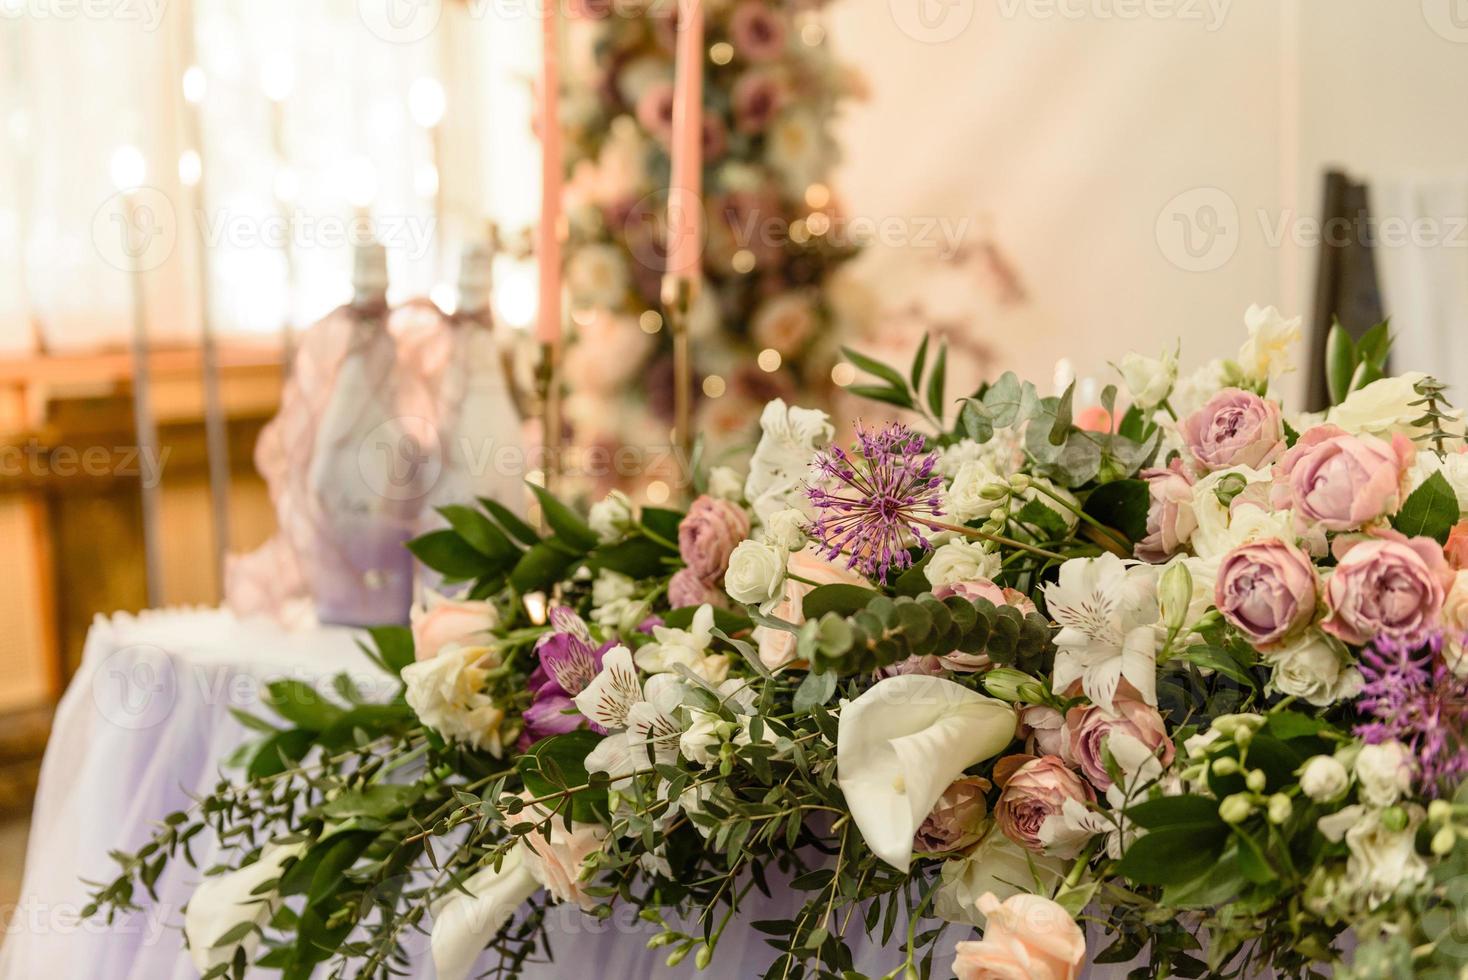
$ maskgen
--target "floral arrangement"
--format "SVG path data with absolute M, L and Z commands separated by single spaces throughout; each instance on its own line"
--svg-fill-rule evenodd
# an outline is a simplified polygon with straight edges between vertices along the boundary
M 703 283 L 691 319 L 700 397 L 697 422 L 712 449 L 750 441 L 761 404 L 772 398 L 830 390 L 830 370 L 839 355 L 835 342 L 850 316 L 827 285 L 856 248 L 827 179 L 838 158 L 831 124 L 841 101 L 862 92 L 858 76 L 834 59 L 819 19 L 819 5 L 726 0 L 706 5 L 708 56 L 705 66 Z M 565 274 L 576 328 L 567 356 L 568 416 L 583 446 L 641 445 L 670 425 L 672 409 L 671 345 L 661 317 L 668 151 L 672 131 L 673 49 L 677 6 L 672 0 L 584 0 L 572 5 L 572 37 L 579 55 L 571 60 L 562 124 L 567 128 L 569 242 Z
M 328 959 L 337 975 L 386 976 L 403 966 L 405 933 L 426 927 L 439 977 L 464 978 L 487 947 L 502 978 L 541 952 L 546 908 L 564 902 L 600 917 L 627 903 L 649 924 L 670 965 L 717 965 L 721 937 L 780 873 L 809 898 L 792 919 L 755 923 L 773 946 L 769 977 L 853 977 L 851 937 L 878 936 L 893 959 L 888 977 L 1077 978 L 1085 962 L 1145 961 L 1132 976 L 1460 977 L 1468 967 L 1468 789 L 1468 570 L 1468 462 L 1461 419 L 1427 375 L 1384 376 L 1386 326 L 1357 342 L 1334 334 L 1327 368 L 1337 404 L 1321 416 L 1288 413 L 1276 396 L 1300 323 L 1254 307 L 1241 353 L 1179 380 L 1176 356 L 1125 355 L 1097 410 L 1073 413 L 1073 392 L 1045 397 L 1010 373 L 950 403 L 941 366 L 922 347 L 908 372 L 847 352 L 874 395 L 915 415 L 839 447 L 825 413 L 770 401 L 745 473 L 714 469 L 687 511 L 635 507 L 616 491 L 581 515 L 538 490 L 549 531 L 539 533 L 493 502 L 443 510 L 451 527 L 415 541 L 414 554 L 466 590 L 417 611 L 411 631 L 376 630 L 374 656 L 404 682 L 396 702 L 368 705 L 345 683 L 330 697 L 285 681 L 270 689 L 277 719 L 248 718 L 261 737 L 241 754 L 246 775 L 166 821 L 96 894 L 93 916 L 125 911 L 206 830 L 239 847 L 234 866 L 211 870 L 187 907 L 184 935 L 206 976 L 239 975 L 250 960 L 300 978 Z

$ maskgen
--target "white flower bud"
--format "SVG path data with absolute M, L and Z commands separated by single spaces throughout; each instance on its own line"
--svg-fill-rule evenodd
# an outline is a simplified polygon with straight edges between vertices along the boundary
M 615 542 L 626 536 L 636 524 L 635 508 L 626 494 L 619 490 L 613 490 L 602 500 L 591 506 L 588 516 L 588 525 L 603 543 Z
M 1247 787 L 1253 792 L 1258 793 L 1263 791 L 1267 782 L 1266 774 L 1261 770 L 1255 769 L 1249 771 L 1246 775 L 1245 780 Z
M 1174 561 L 1162 574 L 1158 589 L 1158 598 L 1163 622 L 1171 631 L 1180 631 L 1185 625 L 1193 597 L 1193 580 L 1190 570 L 1183 561 Z
M 1332 756 L 1318 755 L 1309 759 L 1299 771 L 1301 789 L 1305 796 L 1316 802 L 1331 802 L 1343 796 L 1349 786 L 1349 775 L 1344 765 Z
M 1291 815 L 1293 810 L 1292 803 L 1287 795 L 1276 793 L 1269 799 L 1267 815 L 1271 824 L 1281 825 L 1287 821 Z
M 1254 804 L 1248 795 L 1240 793 L 1228 796 L 1221 803 L 1219 807 L 1219 814 L 1221 819 L 1230 824 L 1237 824 L 1248 818 L 1253 812 L 1255 808 Z

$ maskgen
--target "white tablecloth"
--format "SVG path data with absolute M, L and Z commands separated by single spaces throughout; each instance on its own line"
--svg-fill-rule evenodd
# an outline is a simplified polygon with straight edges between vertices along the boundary
M 154 822 L 213 788 L 220 776 L 220 763 L 247 737 L 244 727 L 228 712 L 232 706 L 261 713 L 259 694 L 268 680 L 289 676 L 328 690 L 331 677 L 347 671 L 364 691 L 389 696 L 394 686 L 359 652 L 352 631 L 331 628 L 289 632 L 266 620 L 241 620 L 224 611 L 199 609 L 97 619 L 88 637 L 82 666 L 59 705 L 36 800 L 22 895 L 0 958 L 0 976 L 9 980 L 190 980 L 197 977 L 178 934 L 182 908 L 201 875 L 179 859 L 156 883 L 159 900 L 141 912 L 111 925 L 76 920 L 90 893 L 83 880 L 110 880 L 115 868 L 108 851 L 136 849 L 149 838 Z M 665 954 L 644 949 L 652 930 L 627 911 L 601 923 L 560 907 L 550 917 L 556 962 L 529 966 L 525 980 L 571 977 L 664 980 L 692 977 L 732 980 L 759 976 L 776 954 L 752 928 L 736 923 L 725 933 L 714 969 L 696 975 L 690 960 L 675 971 L 660 966 Z M 857 943 L 857 970 L 878 977 L 901 962 L 893 953 Z M 792 917 L 800 903 L 797 895 L 778 895 L 774 903 L 749 902 L 748 920 Z M 201 870 L 224 859 L 207 834 L 195 839 L 194 854 Z M 1127 966 L 1088 970 L 1090 980 L 1125 976 Z M 419 955 L 415 974 L 427 980 L 434 975 L 426 956 Z M 415 937 L 410 946 L 422 950 L 424 937 Z

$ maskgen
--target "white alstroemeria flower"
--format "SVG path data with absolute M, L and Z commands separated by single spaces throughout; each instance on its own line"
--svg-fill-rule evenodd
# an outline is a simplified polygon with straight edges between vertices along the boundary
M 653 627 L 655 642 L 644 645 L 634 656 L 635 665 L 646 674 L 676 673 L 680 664 L 710 684 L 719 684 L 728 676 L 729 658 L 723 655 L 711 655 L 706 652 L 712 641 L 714 620 L 712 605 L 704 604 L 697 609 L 688 630 L 659 626 Z
M 798 504 L 796 496 L 807 477 L 814 454 L 830 443 L 835 433 L 828 416 L 822 411 L 786 405 L 783 400 L 776 399 L 766 404 L 760 419 L 762 436 L 750 460 L 750 470 L 745 483 L 744 494 L 753 511 L 763 520 L 775 512 Z
M 1046 601 L 1051 614 L 1062 627 L 1055 640 L 1057 647 L 1053 683 L 1056 692 L 1064 691 L 1079 679 L 1086 696 L 1106 710 L 1113 710 L 1113 699 L 1122 679 L 1131 684 L 1148 704 L 1156 705 L 1156 623 L 1159 616 L 1154 568 L 1106 554 L 1096 558 L 1070 560 L 1061 565 L 1058 582 L 1046 586 Z
M 522 842 L 505 856 L 498 870 L 488 866 L 463 881 L 464 891 L 452 891 L 435 907 L 430 940 L 431 952 L 438 980 L 466 980 L 487 944 L 509 919 L 541 886 L 525 862 L 523 852 L 526 845 Z
M 1172 352 L 1165 352 L 1160 358 L 1152 358 L 1129 351 L 1116 366 L 1134 402 L 1143 410 L 1154 409 L 1168 398 L 1177 380 L 1178 372 L 1177 355 Z
M 244 947 L 247 960 L 253 957 L 262 939 L 255 930 L 237 941 L 222 944 L 224 937 L 243 923 L 262 925 L 271 917 L 278 906 L 278 896 L 273 893 L 256 893 L 267 882 L 278 879 L 286 862 L 303 854 L 307 848 L 304 843 L 284 845 L 267 844 L 254 863 L 223 875 L 207 878 L 199 884 L 190 898 L 186 909 L 183 930 L 188 943 L 190 958 L 200 974 L 233 960 L 237 948 Z
M 998 754 L 1014 737 L 1017 715 L 1008 705 L 943 678 L 921 675 L 903 675 L 881 680 L 857 699 L 843 704 L 838 727 L 837 780 L 864 840 L 876 855 L 900 870 L 906 871 L 911 861 L 914 834 L 944 791 L 967 767 Z
M 587 770 L 607 772 L 613 779 L 614 788 L 627 785 L 627 777 L 654 764 L 672 764 L 678 757 L 678 743 L 684 727 L 678 715 L 687 689 L 673 674 L 656 674 L 643 685 L 627 647 L 617 646 L 604 655 L 601 672 L 573 701 L 582 714 L 611 733 L 587 755 Z

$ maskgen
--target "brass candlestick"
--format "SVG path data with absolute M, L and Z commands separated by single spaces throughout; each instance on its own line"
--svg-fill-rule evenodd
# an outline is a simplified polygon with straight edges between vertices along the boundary
M 693 375 L 689 334 L 689 323 L 691 308 L 696 297 L 696 283 L 690 278 L 669 274 L 662 281 L 662 298 L 673 346 L 674 394 L 674 441 L 685 463 L 691 458 L 693 443 L 692 421 Z

